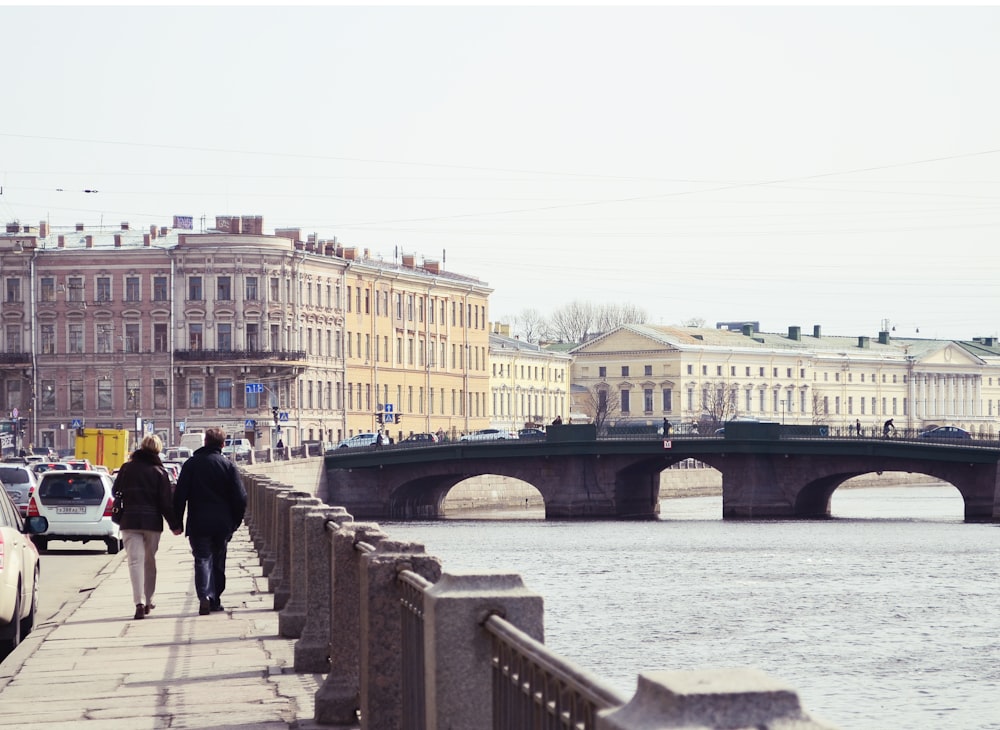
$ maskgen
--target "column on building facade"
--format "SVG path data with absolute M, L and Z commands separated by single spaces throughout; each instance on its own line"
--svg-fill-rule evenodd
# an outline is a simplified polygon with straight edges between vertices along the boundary
M 973 398 L 973 409 L 972 416 L 977 417 L 981 417 L 984 413 L 982 406 L 983 393 L 982 390 L 982 377 L 978 375 L 973 377 L 973 389 L 974 393 Z

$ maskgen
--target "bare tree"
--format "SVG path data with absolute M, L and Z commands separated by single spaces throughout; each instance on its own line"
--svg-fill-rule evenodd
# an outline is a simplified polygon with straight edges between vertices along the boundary
M 593 331 L 596 319 L 595 306 L 588 302 L 575 301 L 554 311 L 550 319 L 550 323 L 553 335 L 561 341 L 578 343 L 586 341 L 589 334 Z
M 648 322 L 648 316 L 645 310 L 633 304 L 604 304 L 597 307 L 596 314 L 596 326 L 598 332 L 607 332 L 617 327 L 628 324 L 642 324 Z
M 523 340 L 530 343 L 537 343 L 548 335 L 549 325 L 544 315 L 536 309 L 532 308 L 528 308 L 523 310 L 512 318 L 514 333 Z
M 703 413 L 712 423 L 713 427 L 717 428 L 727 421 L 731 420 L 739 415 L 739 387 L 725 380 L 703 383 L 702 398 Z
M 592 419 L 598 433 L 603 433 L 609 418 L 620 412 L 621 399 L 619 391 L 603 382 L 589 387 L 585 395 L 579 399 L 578 403 Z
M 828 404 L 822 392 L 817 389 L 812 389 L 812 423 L 819 425 L 826 424 L 829 416 L 828 408 Z
M 705 325 L 705 319 L 701 317 L 691 317 L 681 322 L 682 326 L 686 327 L 703 328 Z

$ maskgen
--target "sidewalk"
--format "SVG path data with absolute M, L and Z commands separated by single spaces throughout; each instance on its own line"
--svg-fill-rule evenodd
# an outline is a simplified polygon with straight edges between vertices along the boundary
M 314 695 L 323 679 L 322 675 L 292 673 L 294 641 L 278 636 L 278 617 L 245 525 L 230 544 L 223 612 L 199 617 L 189 543 L 165 532 L 158 555 L 158 587 L 154 609 L 144 620 L 134 620 L 126 553 L 122 551 L 95 580 L 95 587 L 65 605 L 52 620 L 38 626 L 0 666 L 0 728 L 31 727 L 59 730 L 77 728 L 82 721 L 100 721 L 102 730 L 146 730 L 188 728 L 219 730 L 281 730 L 314 727 Z

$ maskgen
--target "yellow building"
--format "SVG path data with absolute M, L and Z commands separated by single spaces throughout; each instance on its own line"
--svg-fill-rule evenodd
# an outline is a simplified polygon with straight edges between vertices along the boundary
M 866 433 L 880 430 L 885 420 L 892 419 L 896 428 L 915 432 L 937 425 L 956 425 L 978 435 L 995 434 L 1000 408 L 1000 343 L 993 337 L 959 341 L 891 337 L 889 330 L 872 337 L 825 336 L 817 325 L 810 336 L 794 325 L 784 334 L 761 333 L 748 324 L 741 331 L 627 324 L 572 349 L 575 405 L 610 426 L 620 423 L 657 426 L 666 418 L 677 427 L 696 423 L 705 428 L 737 417 L 793 424 L 824 424 L 847 432 L 860 423 Z
M 570 367 L 572 358 L 567 354 L 550 351 L 533 344 L 509 336 L 509 327 L 497 324 L 489 338 L 490 346 L 491 375 L 490 379 L 492 427 L 514 431 L 529 426 L 544 426 L 559 416 L 564 423 L 569 420 Z
M 440 270 L 438 262 L 426 260 L 418 265 L 412 255 L 404 254 L 399 263 L 370 259 L 365 252 L 347 248 L 343 253 L 349 264 L 345 276 L 344 330 L 346 435 L 375 431 L 383 427 L 393 439 L 400 440 L 414 433 L 440 433 L 453 437 L 490 425 L 488 297 L 492 290 L 480 280 Z M 378 423 L 380 413 L 385 423 Z

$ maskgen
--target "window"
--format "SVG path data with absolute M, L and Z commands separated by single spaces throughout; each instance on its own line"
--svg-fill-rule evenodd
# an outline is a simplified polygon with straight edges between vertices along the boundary
M 112 408 L 112 384 L 110 380 L 101 379 L 97 381 L 97 406 L 100 411 L 110 411 Z
M 21 353 L 21 325 L 7 325 L 5 331 L 5 350 L 9 353 Z
M 258 277 L 254 276 L 248 276 L 245 280 L 245 299 L 251 301 L 257 300 L 258 296 Z
M 201 350 L 203 346 L 203 325 L 199 323 L 189 324 L 189 335 L 188 350 Z
M 56 407 L 55 384 L 55 380 L 41 380 L 41 390 L 40 409 L 47 412 L 54 411 Z
M 195 408 L 199 408 L 203 407 L 204 401 L 204 384 L 202 379 L 192 379 L 189 383 L 189 407 Z
M 153 280 L 153 301 L 167 301 L 168 297 L 168 281 L 166 276 L 155 276 Z
M 84 385 L 83 380 L 69 380 L 69 406 L 71 415 L 80 415 L 84 410 Z
M 689 375 L 693 375 L 693 365 L 691 364 L 687 364 L 686 369 L 687 374 Z
M 723 374 L 723 367 L 722 365 L 718 365 L 716 366 L 717 372 L 717 376 L 722 376 Z
M 629 389 L 623 389 L 620 391 L 621 411 L 622 413 L 626 413 L 630 412 L 630 393 Z
M 232 289 L 231 284 L 232 280 L 230 276 L 219 276 L 217 279 L 217 294 L 216 299 L 220 301 L 228 301 L 232 299 Z
M 44 324 L 40 326 L 40 342 L 42 354 L 55 354 L 55 336 L 54 325 L 50 324 Z
M 140 342 L 139 323 L 126 323 L 125 328 L 124 351 L 128 353 L 135 353 L 139 352 Z
M 217 404 L 218 408 L 223 409 L 230 409 L 233 405 L 233 380 L 230 378 L 219 378 L 217 382 L 218 399 Z
M 271 351 L 280 351 L 280 332 L 279 325 L 271 325 L 270 329 Z
M 126 301 L 133 302 L 140 301 L 140 279 L 136 276 L 128 276 L 125 281 L 126 291 Z
M 218 323 L 217 349 L 220 351 L 232 351 L 232 324 L 228 323 Z
M 112 299 L 112 286 L 110 277 L 103 276 L 96 279 L 96 302 L 110 302 Z
M 649 388 L 644 390 L 644 412 L 649 413 L 653 412 L 653 390 Z
M 84 302 L 84 286 L 82 277 L 69 277 L 67 283 L 67 300 L 73 302 Z
M 604 366 L 599 366 L 598 371 L 599 377 L 606 377 L 607 373 L 607 368 Z
M 112 326 L 108 323 L 101 323 L 97 325 L 96 349 L 98 353 L 105 354 L 112 352 Z
M 270 290 L 270 295 L 269 297 L 272 302 L 278 302 L 280 294 L 279 287 L 279 279 L 276 277 L 271 277 L 269 286 Z
M 166 379 L 157 378 L 153 380 L 153 405 L 155 409 L 164 409 L 168 407 L 168 388 Z
M 128 379 L 125 384 L 126 390 L 126 410 L 133 411 L 138 411 L 141 407 L 141 392 L 139 379 Z
M 83 323 L 72 323 L 68 325 L 68 353 L 77 354 L 83 353 Z
M 42 277 L 40 280 L 39 293 L 40 301 L 45 302 L 55 302 L 55 281 L 53 277 Z
M 21 294 L 20 279 L 16 278 L 8 278 L 6 281 L 6 302 L 21 302 Z
M 668 412 L 672 411 L 672 390 L 668 388 L 662 389 L 662 407 L 663 411 Z
M 628 377 L 629 375 L 629 366 L 622 366 L 621 369 L 621 373 L 622 377 Z
M 248 323 L 246 327 L 247 345 L 247 350 L 254 352 L 258 351 L 260 348 L 259 335 L 259 325 L 255 323 Z
M 154 352 L 168 352 L 168 341 L 167 324 L 158 323 L 153 325 L 154 331 Z
M 188 287 L 188 301 L 199 301 L 203 299 L 202 282 L 202 278 L 199 276 L 193 276 L 189 278 Z

